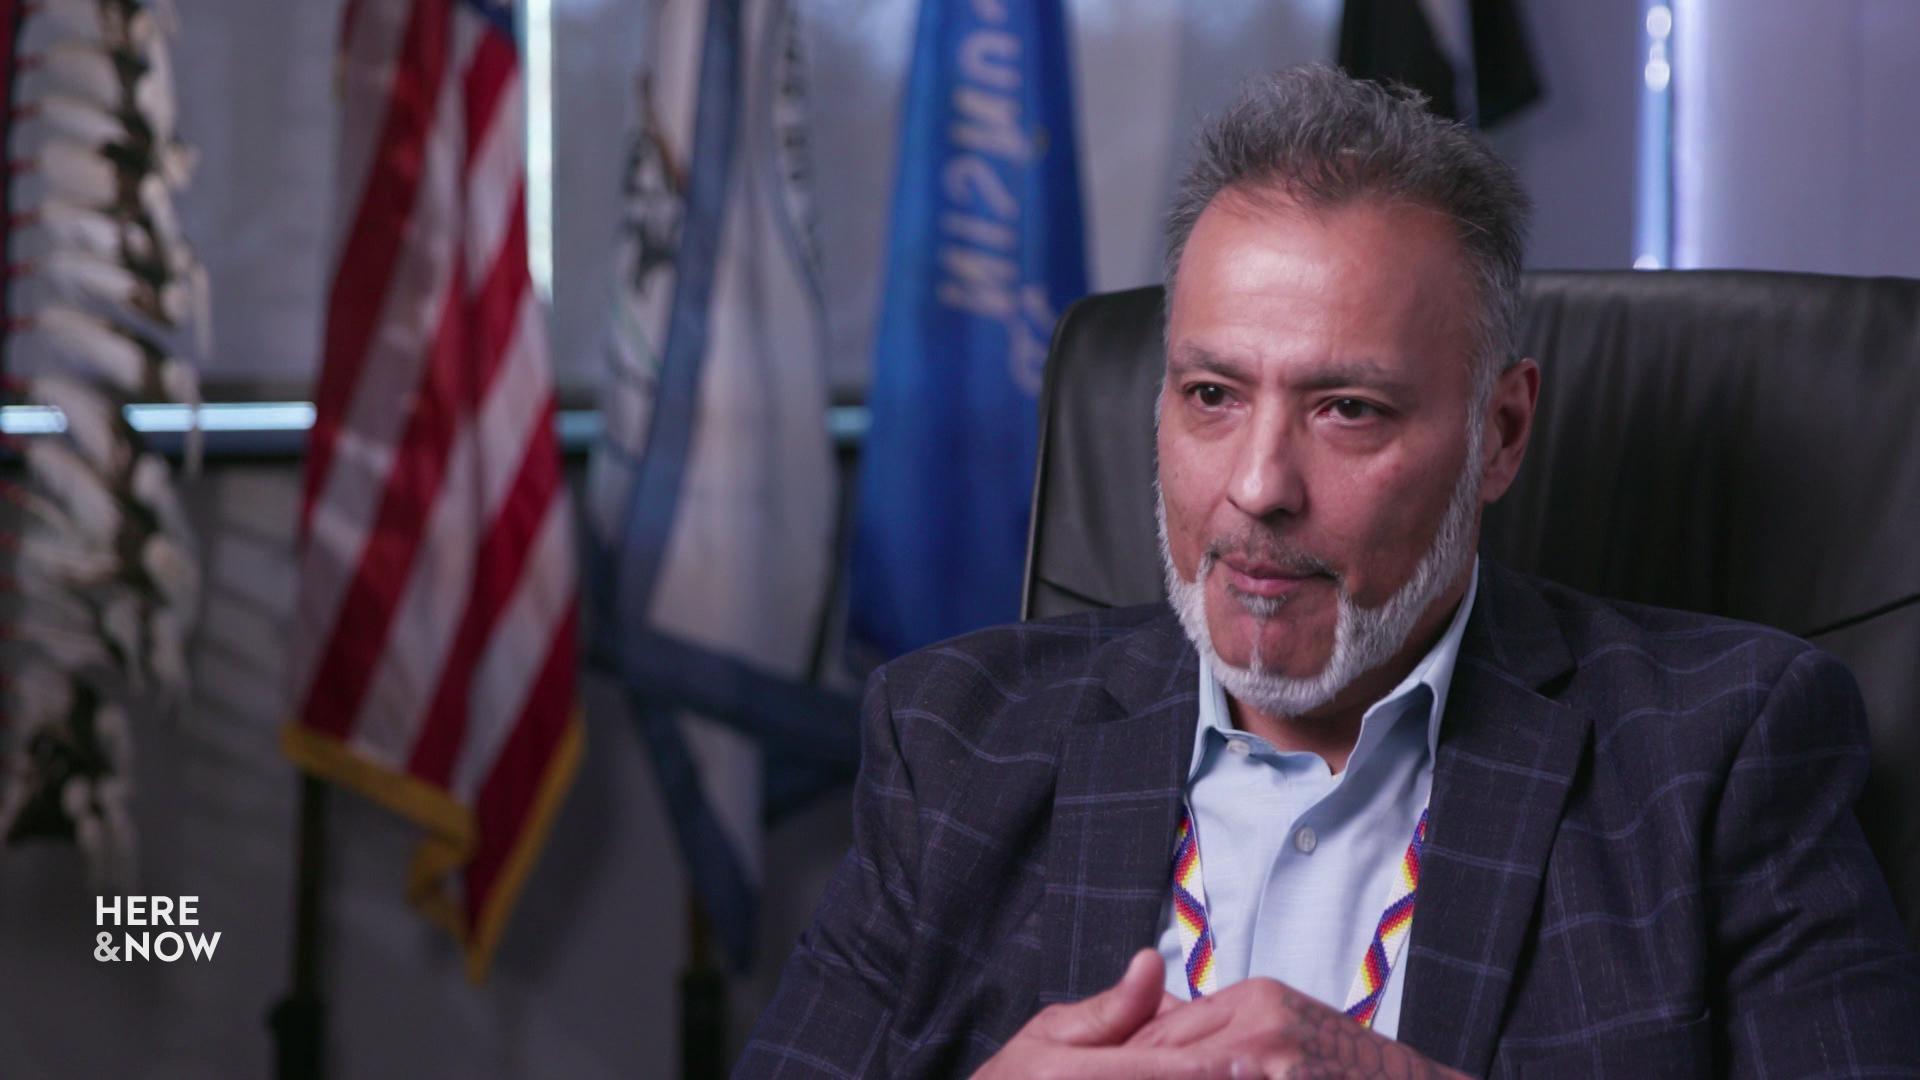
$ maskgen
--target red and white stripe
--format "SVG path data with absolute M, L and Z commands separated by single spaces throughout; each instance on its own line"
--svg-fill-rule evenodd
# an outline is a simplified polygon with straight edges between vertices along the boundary
M 307 734 L 332 740 L 364 762 L 442 791 L 471 811 L 477 830 L 465 901 L 470 928 L 525 829 L 548 765 L 573 718 L 576 596 L 571 520 L 552 424 L 554 401 L 543 318 L 528 275 L 522 85 L 512 36 L 459 0 L 351 0 L 342 27 L 340 155 L 343 231 L 329 302 L 302 514 L 301 593 L 293 663 L 295 724 Z

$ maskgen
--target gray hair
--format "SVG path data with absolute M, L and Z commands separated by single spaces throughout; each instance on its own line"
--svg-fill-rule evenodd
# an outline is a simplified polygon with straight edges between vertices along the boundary
M 1196 159 L 1178 183 L 1166 223 L 1165 277 L 1170 311 L 1178 265 L 1194 224 L 1214 198 L 1229 187 L 1250 195 L 1274 190 L 1307 209 L 1333 208 L 1369 197 L 1418 205 L 1448 216 L 1467 258 L 1482 302 L 1476 326 L 1475 391 L 1484 399 L 1496 374 L 1514 360 L 1519 301 L 1519 280 L 1530 202 L 1512 168 L 1461 125 L 1428 113 L 1424 96 L 1406 87 L 1356 80 L 1333 68 L 1314 64 L 1250 79 L 1230 106 L 1207 123 L 1196 142 Z

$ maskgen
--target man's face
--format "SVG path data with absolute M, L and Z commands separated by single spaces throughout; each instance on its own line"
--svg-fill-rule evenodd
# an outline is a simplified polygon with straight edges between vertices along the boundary
M 1193 228 L 1178 267 L 1158 432 L 1159 475 L 1169 569 L 1192 588 L 1186 617 L 1203 622 L 1213 650 L 1223 663 L 1292 681 L 1329 673 L 1344 598 L 1349 618 L 1394 601 L 1423 608 L 1453 581 L 1416 582 L 1415 578 L 1462 571 L 1478 527 L 1480 463 L 1468 461 L 1476 294 L 1463 254 L 1447 220 L 1436 212 L 1403 203 L 1363 201 L 1329 210 L 1304 211 L 1280 195 L 1225 192 L 1213 201 Z

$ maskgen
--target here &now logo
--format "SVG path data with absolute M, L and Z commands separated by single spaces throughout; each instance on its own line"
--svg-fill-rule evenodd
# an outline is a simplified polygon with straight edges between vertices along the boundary
M 216 930 L 210 935 L 188 929 L 200 925 L 197 896 L 97 896 L 96 901 L 96 927 L 152 928 L 165 927 L 169 929 L 124 929 L 117 933 L 105 929 L 97 931 L 94 958 L 102 962 L 121 962 L 156 959 L 170 963 L 186 958 L 196 961 L 212 960 L 222 934 Z

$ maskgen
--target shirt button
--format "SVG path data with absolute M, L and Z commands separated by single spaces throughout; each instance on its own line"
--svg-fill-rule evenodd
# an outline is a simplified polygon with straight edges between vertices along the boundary
M 1311 854 L 1317 846 L 1317 837 L 1315 831 L 1310 827 L 1303 827 L 1296 831 L 1293 839 L 1296 849 L 1304 854 Z
M 1247 756 L 1251 749 L 1246 740 L 1242 738 L 1229 738 L 1227 748 L 1230 753 L 1243 757 Z

